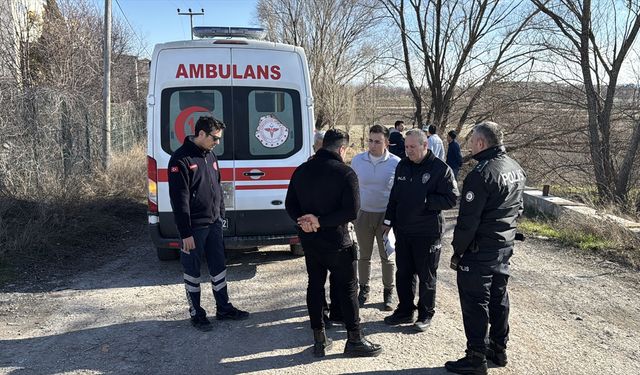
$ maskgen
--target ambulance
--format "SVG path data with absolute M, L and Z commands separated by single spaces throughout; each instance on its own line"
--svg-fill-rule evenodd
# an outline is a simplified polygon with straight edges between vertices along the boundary
M 294 254 L 301 255 L 302 250 L 296 232 L 295 224 L 287 215 L 284 205 L 287 188 L 293 171 L 311 156 L 313 140 L 313 100 L 306 57 L 303 48 L 260 40 L 261 28 L 195 27 L 194 34 L 202 39 L 157 44 L 152 55 L 147 101 L 148 163 L 148 219 L 151 237 L 160 260 L 177 259 L 181 243 L 170 204 L 167 167 L 171 155 L 183 142 L 185 136 L 193 134 L 195 124 L 200 116 L 211 115 L 227 124 L 221 142 L 213 149 L 219 160 L 226 213 L 223 225 L 225 246 L 230 249 L 282 244 L 289 245 Z

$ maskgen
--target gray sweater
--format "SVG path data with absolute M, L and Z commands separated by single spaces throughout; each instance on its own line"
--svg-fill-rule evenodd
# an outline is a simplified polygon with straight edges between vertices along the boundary
M 371 159 L 368 151 L 358 154 L 352 159 L 351 166 L 356 173 L 358 177 L 360 197 L 360 207 L 362 211 L 380 213 L 386 211 L 390 193 L 393 184 L 396 167 L 401 159 L 386 150 L 383 156 L 375 165 Z

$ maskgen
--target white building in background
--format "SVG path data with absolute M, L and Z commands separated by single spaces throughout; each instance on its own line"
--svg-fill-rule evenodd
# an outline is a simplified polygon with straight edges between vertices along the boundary
M 47 3 L 51 3 L 55 4 L 55 0 L 2 0 L 0 7 L 0 81 L 12 80 L 20 75 L 22 45 L 33 42 L 39 37 L 42 29 L 42 21 Z

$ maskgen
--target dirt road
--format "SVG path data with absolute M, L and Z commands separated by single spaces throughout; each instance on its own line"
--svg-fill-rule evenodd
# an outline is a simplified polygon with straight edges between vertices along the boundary
M 306 277 L 303 258 L 291 258 L 286 248 L 271 247 L 255 252 L 232 252 L 229 257 L 230 292 L 235 305 L 253 312 L 250 320 L 239 322 L 214 322 L 214 330 L 205 334 L 191 329 L 187 316 L 179 262 L 159 262 L 145 235 L 140 235 L 139 244 L 123 250 L 122 256 L 91 272 L 83 272 L 48 283 L 19 282 L 5 287 L 0 296 L 0 374 L 218 374 L 251 373 L 307 374 L 370 373 L 445 374 L 443 362 L 460 357 L 465 347 L 454 273 L 447 266 L 451 253 L 450 245 L 444 249 L 440 264 L 436 315 L 429 331 L 417 334 L 408 327 L 388 327 L 381 321 L 387 313 L 380 311 L 382 286 L 379 265 L 374 266 L 372 285 L 373 302 L 360 311 L 365 330 L 371 340 L 383 345 L 385 351 L 380 357 L 369 359 L 348 359 L 341 355 L 347 333 L 342 329 L 331 329 L 328 334 L 336 341 L 330 355 L 320 361 L 312 357 L 309 347 L 312 341 L 304 302 Z M 491 374 L 640 374 L 640 277 L 637 272 L 595 258 L 579 256 L 576 251 L 559 248 L 555 243 L 531 239 L 517 246 L 512 262 L 514 275 L 510 281 L 512 309 L 508 368 L 491 368 Z M 203 287 L 204 305 L 213 313 L 211 290 Z

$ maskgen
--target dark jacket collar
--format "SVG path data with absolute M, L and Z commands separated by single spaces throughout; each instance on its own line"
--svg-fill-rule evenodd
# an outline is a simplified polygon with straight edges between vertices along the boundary
M 343 160 L 340 155 L 332 151 L 326 150 L 328 149 L 321 148 L 316 152 L 315 157 L 319 159 L 331 159 L 343 162 Z
M 484 150 L 473 156 L 474 160 L 480 161 L 494 158 L 500 154 L 502 154 L 506 152 L 506 148 L 502 145 L 498 145 Z
M 210 152 L 201 148 L 193 142 L 192 137 L 193 136 L 186 136 L 183 143 L 191 153 L 193 153 L 205 156 Z

